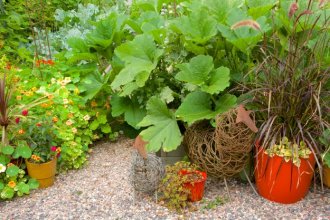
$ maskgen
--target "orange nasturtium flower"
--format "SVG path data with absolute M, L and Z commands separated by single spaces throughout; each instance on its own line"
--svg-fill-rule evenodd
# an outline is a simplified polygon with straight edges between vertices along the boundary
M 8 184 L 9 187 L 14 188 L 16 185 L 15 181 L 9 181 Z
M 26 132 L 22 129 L 21 129 L 17 132 L 20 134 L 24 134 Z
M 31 157 L 31 159 L 33 159 L 35 161 L 40 161 L 41 158 L 38 156 L 33 154 Z
M 59 119 L 57 117 L 53 117 L 52 120 L 54 123 L 58 122 Z

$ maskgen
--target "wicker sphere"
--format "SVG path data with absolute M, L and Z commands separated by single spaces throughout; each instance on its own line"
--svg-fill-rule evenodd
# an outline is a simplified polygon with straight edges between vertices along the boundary
M 184 144 L 187 148 L 189 157 L 192 161 L 192 162 L 197 164 L 206 171 L 209 175 L 220 178 L 233 176 L 242 171 L 248 161 L 250 152 L 252 148 L 253 144 L 254 133 L 243 123 L 236 123 L 236 110 L 232 110 L 220 115 L 216 119 L 216 128 L 212 127 L 208 121 L 202 121 L 194 124 L 190 127 L 187 130 L 184 137 Z
M 135 151 L 133 152 L 131 170 L 130 176 L 132 177 L 130 178 L 134 189 L 137 191 L 144 192 L 152 192 L 156 190 L 158 186 L 160 181 L 163 177 L 165 173 L 165 168 L 161 160 L 162 159 L 158 157 L 154 154 L 148 153 L 147 158 L 147 159 L 142 158 L 138 153 L 139 152 Z

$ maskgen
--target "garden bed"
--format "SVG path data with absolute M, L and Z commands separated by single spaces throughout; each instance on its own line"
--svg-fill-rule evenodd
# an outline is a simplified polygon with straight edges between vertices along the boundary
M 185 218 L 192 219 L 267 219 L 271 218 L 300 219 L 327 219 L 330 214 L 330 190 L 326 189 L 324 194 L 318 190 L 314 193 L 310 192 L 303 201 L 290 205 L 281 205 L 266 200 L 254 193 L 249 184 L 240 183 L 235 180 L 229 181 L 229 189 L 231 196 L 231 200 L 222 205 L 217 205 L 210 210 L 205 207 L 217 198 L 226 198 L 225 183 L 209 178 L 206 184 L 204 200 L 196 204 L 198 211 L 194 211 L 183 214 L 177 214 L 154 202 L 154 198 L 146 195 L 138 194 L 135 205 L 133 205 L 133 191 L 129 181 L 130 166 L 133 141 L 123 138 L 116 142 L 100 143 L 94 148 L 87 165 L 82 169 L 59 174 L 53 187 L 43 190 L 32 191 L 31 195 L 0 203 L 0 219 L 125 219 L 178 219 Z

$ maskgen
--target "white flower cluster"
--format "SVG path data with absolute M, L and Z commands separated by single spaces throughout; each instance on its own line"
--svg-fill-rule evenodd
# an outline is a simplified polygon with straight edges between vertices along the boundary
M 0 173 L 2 173 L 6 171 L 6 166 L 2 164 L 0 164 Z

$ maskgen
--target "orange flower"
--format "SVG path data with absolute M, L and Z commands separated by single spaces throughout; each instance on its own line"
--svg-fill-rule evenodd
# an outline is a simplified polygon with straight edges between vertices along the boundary
M 48 96 L 47 94 L 48 99 L 53 99 L 54 97 L 54 95 L 53 94 L 49 94 Z
M 18 101 L 22 100 L 22 96 L 18 95 L 20 96 L 16 96 L 16 100 L 18 100 Z
M 68 116 L 68 118 L 73 118 L 74 117 L 73 113 L 69 113 Z
M 13 181 L 9 181 L 8 184 L 9 187 L 14 188 L 16 185 L 17 184 Z
M 54 123 L 58 122 L 58 118 L 57 117 L 53 117 L 52 120 Z
M 61 152 L 61 148 L 59 146 L 56 150 L 57 153 L 60 153 Z
M 44 108 L 50 107 L 49 106 L 49 104 L 47 103 L 43 103 L 39 105 Z
M 33 159 L 35 161 L 40 161 L 41 158 L 38 156 L 33 154 L 31 157 L 31 159 Z
M 24 134 L 26 132 L 22 129 L 21 129 L 17 132 L 20 134 Z

